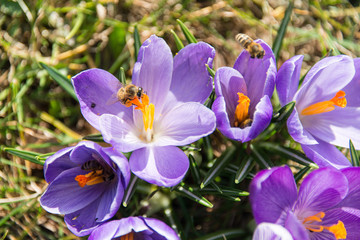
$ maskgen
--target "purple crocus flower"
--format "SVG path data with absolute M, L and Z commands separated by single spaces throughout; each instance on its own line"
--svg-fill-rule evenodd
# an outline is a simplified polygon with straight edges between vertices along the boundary
M 109 240 L 113 239 L 128 240 L 178 240 L 180 239 L 174 230 L 161 221 L 156 219 L 140 217 L 130 217 L 108 222 L 100 226 L 93 231 L 89 237 L 89 240 Z
M 211 110 L 202 105 L 211 93 L 212 89 L 212 80 L 207 71 L 205 64 L 211 65 L 215 52 L 211 46 L 205 43 L 189 44 L 184 48 L 173 58 L 170 49 L 163 39 L 153 35 L 143 43 L 139 51 L 138 58 L 133 71 L 132 83 L 142 88 L 144 93 L 142 99 L 134 98 L 132 103 L 137 106 L 126 107 L 119 102 L 108 105 L 109 98 L 115 94 L 122 86 L 114 76 L 104 70 L 92 69 L 82 72 L 72 79 L 75 90 L 80 103 L 82 113 L 87 120 L 91 124 L 101 132 L 105 141 L 112 144 L 118 152 L 132 152 L 130 159 L 130 168 L 133 173 L 144 180 L 162 186 L 173 186 L 180 182 L 188 170 L 189 162 L 185 153 L 176 147 L 191 143 L 213 132 L 215 128 L 215 115 Z
M 45 180 L 50 184 L 40 199 L 40 204 L 46 211 L 56 214 L 64 214 L 65 221 L 69 229 L 77 236 L 83 236 L 87 235 L 102 222 L 114 216 L 121 204 L 122 198 L 130 177 L 130 172 L 127 159 L 121 154 L 115 151 L 111 148 L 104 148 L 92 142 L 84 141 L 73 147 L 67 147 L 57 152 L 46 160 L 44 167 Z
M 293 240 L 292 236 L 291 235 L 288 231 L 287 229 L 280 225 L 276 224 L 263 222 L 259 224 L 256 228 L 252 239 L 255 240 Z
M 349 168 L 341 171 L 334 168 L 322 168 L 314 171 L 307 176 L 303 181 L 298 192 L 292 172 L 288 166 L 284 166 L 261 171 L 255 176 L 250 185 L 250 199 L 255 220 L 259 224 L 265 222 L 278 224 L 286 228 L 291 234 L 294 240 L 298 240 L 315 239 L 319 240 L 344 239 L 350 240 L 358 238 L 360 231 L 360 214 L 359 205 L 360 188 L 358 184 L 360 181 L 354 178 L 359 176 L 360 172 L 360 168 Z M 349 182 L 355 180 L 355 184 Z
M 261 40 L 255 40 L 262 46 L 265 51 L 265 56 L 261 59 L 255 58 L 251 58 L 249 53 L 245 50 L 241 52 L 235 63 L 233 68 L 227 67 L 220 68 L 216 71 L 215 80 L 215 89 L 217 97 L 213 104 L 212 108 L 216 115 L 217 123 L 217 127 L 226 137 L 243 142 L 246 142 L 258 136 L 269 124 L 271 120 L 273 111 L 272 105 L 270 99 L 273 93 L 274 89 L 276 74 L 277 73 L 274 54 L 269 46 Z
M 279 70 L 277 77 L 277 87 L 280 103 L 284 105 L 291 101 L 296 102 L 294 111 L 287 121 L 288 130 L 293 139 L 301 144 L 306 155 L 321 167 L 330 166 L 338 168 L 350 167 L 350 163 L 347 158 L 332 144 L 342 147 L 349 147 L 349 139 L 352 140 L 356 149 L 360 149 L 360 97 L 359 93 L 360 89 L 360 58 L 355 59 L 342 55 L 327 57 L 321 60 L 312 67 L 307 74 L 299 90 L 298 89 L 301 65 L 303 56 L 295 56 L 284 63 Z

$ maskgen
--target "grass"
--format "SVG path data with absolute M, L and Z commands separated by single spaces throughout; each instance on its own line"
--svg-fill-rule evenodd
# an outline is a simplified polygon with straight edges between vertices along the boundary
M 141 43 L 152 34 L 164 37 L 175 54 L 179 45 L 172 32 L 178 35 L 183 44 L 187 43 L 177 21 L 181 20 L 197 40 L 209 43 L 216 48 L 215 69 L 224 66 L 231 66 L 242 49 L 233 37 L 239 32 L 248 34 L 253 38 L 263 38 L 271 47 L 285 13 L 287 2 L 265 1 L 196 1 L 184 0 L 164 1 L 128 0 L 124 1 L 112 0 L 86 1 L 0 0 L 0 161 L 0 239 L 78 239 L 68 231 L 61 216 L 49 214 L 40 207 L 38 199 L 46 187 L 41 166 L 5 151 L 5 147 L 44 154 L 54 152 L 79 141 L 82 137 L 98 133 L 82 118 L 78 102 L 74 98 L 67 76 L 71 77 L 83 70 L 96 67 L 108 70 L 116 76 L 120 76 L 123 67 L 127 80 L 131 80 L 131 70 L 135 61 L 134 32 L 137 27 Z M 175 225 L 182 234 L 183 239 L 202 239 L 209 234 L 214 234 L 221 239 L 222 234 L 234 239 L 240 236 L 249 240 L 254 226 L 246 197 L 241 197 L 239 203 L 233 195 L 202 194 L 214 207 L 206 208 L 181 195 L 180 190 L 171 192 L 167 189 L 161 189 L 148 199 L 156 188 L 139 180 L 134 194 L 127 208 L 121 208 L 118 216 L 133 214 L 145 214 L 163 219 L 169 224 Z M 346 1 L 334 0 L 320 1 L 296 1 L 279 54 L 278 66 L 296 54 L 305 54 L 302 75 L 332 48 L 333 54 L 345 54 L 355 57 L 360 55 L 359 7 L 354 8 Z M 202 178 L 210 168 L 207 164 L 212 162 L 214 157 L 219 157 L 228 143 L 216 131 L 209 139 L 198 142 L 193 146 L 210 150 L 207 154 L 198 151 L 188 150 L 200 164 L 198 169 Z M 211 185 L 212 190 L 222 185 L 239 190 L 247 190 L 249 178 L 235 185 L 229 174 L 236 175 L 236 166 L 227 166 Z M 280 133 L 275 136 L 289 145 L 294 145 L 285 133 Z M 48 67 L 64 78 L 57 81 L 46 69 Z

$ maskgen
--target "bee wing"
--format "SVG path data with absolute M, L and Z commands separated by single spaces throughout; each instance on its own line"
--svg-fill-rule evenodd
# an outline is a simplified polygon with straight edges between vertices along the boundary
M 107 101 L 106 104 L 107 105 L 111 105 L 117 102 L 118 101 L 119 101 L 117 97 L 117 92 L 114 92 Z

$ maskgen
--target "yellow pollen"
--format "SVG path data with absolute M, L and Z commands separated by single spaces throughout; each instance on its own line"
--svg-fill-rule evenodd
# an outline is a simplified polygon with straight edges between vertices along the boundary
M 321 113 L 333 111 L 335 108 L 335 106 L 338 106 L 342 108 L 346 107 L 347 103 L 345 96 L 346 95 L 344 91 L 338 91 L 334 97 L 331 100 L 327 101 L 319 102 L 311 105 L 302 110 L 301 114 L 304 115 L 310 115 L 319 114 Z
M 347 233 L 343 222 L 339 220 L 338 223 L 328 227 L 315 224 L 312 223 L 317 222 L 322 222 L 322 220 L 325 216 L 325 212 L 320 212 L 312 216 L 308 217 L 303 220 L 303 224 L 305 225 L 305 228 L 313 232 L 321 232 L 325 230 L 327 230 L 332 233 L 333 233 L 336 239 L 346 239 Z
M 103 173 L 103 169 L 99 169 L 101 170 L 95 170 L 88 173 L 84 175 L 77 175 L 75 178 L 75 179 L 78 183 L 80 187 L 84 187 L 86 185 L 94 185 L 99 183 L 104 182 Z
M 247 96 L 242 93 L 237 92 L 239 98 L 238 103 L 237 107 L 236 105 L 235 113 L 235 117 L 234 126 L 237 127 L 241 127 L 241 128 L 245 127 L 249 124 L 251 123 L 251 119 L 249 117 L 249 112 L 250 100 Z
M 141 111 L 143 115 L 143 118 L 144 128 L 146 132 L 149 128 L 151 130 L 153 126 L 154 116 L 155 108 L 154 104 L 150 103 L 149 105 L 149 97 L 144 93 L 142 97 L 142 102 L 140 102 L 138 98 L 134 98 L 131 102 L 132 104 L 136 105 L 135 109 L 137 109 Z
M 121 236 L 120 240 L 134 240 L 134 233 L 133 232 L 129 232 L 131 233 Z

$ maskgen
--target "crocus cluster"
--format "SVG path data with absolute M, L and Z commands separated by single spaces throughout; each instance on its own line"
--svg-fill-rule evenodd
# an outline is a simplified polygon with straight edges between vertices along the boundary
M 261 171 L 255 176 L 250 185 L 250 199 L 254 217 L 257 224 L 266 223 L 276 224 L 283 227 L 275 227 L 272 225 L 262 226 L 254 236 L 254 239 L 265 240 L 272 235 L 286 236 L 288 231 L 294 240 L 319 239 L 327 240 L 336 239 L 348 239 L 346 240 L 358 239 L 358 233 L 360 225 L 360 204 L 359 199 L 360 193 L 359 180 L 360 168 L 352 167 L 339 170 L 332 168 L 321 168 L 310 173 L 303 181 L 298 192 L 292 172 L 288 166 L 284 166 Z M 263 232 L 269 233 L 265 236 L 261 237 Z
M 141 45 L 132 75 L 132 95 L 119 96 L 127 91 L 117 78 L 105 70 L 97 69 L 85 70 L 71 79 L 79 101 L 82 114 L 91 125 L 101 132 L 105 142 L 113 146 L 106 148 L 85 140 L 74 146 L 63 149 L 47 159 L 44 168 L 45 179 L 50 184 L 40 200 L 42 207 L 51 213 L 64 214 L 66 223 L 70 230 L 78 236 L 90 235 L 89 240 L 104 239 L 132 240 L 136 239 L 171 240 L 180 239 L 175 231 L 159 220 L 143 217 L 130 217 L 109 221 L 119 209 L 130 178 L 130 171 L 138 177 L 150 183 L 166 187 L 174 186 L 180 183 L 188 171 L 189 163 L 187 155 L 178 147 L 192 143 L 212 133 L 217 127 L 224 136 L 237 141 L 246 142 L 253 140 L 270 124 L 273 114 L 271 99 L 276 84 L 281 105 L 294 101 L 295 107 L 287 122 L 288 131 L 294 140 L 300 143 L 306 155 L 321 168 L 310 173 L 303 181 L 298 191 L 293 175 L 289 167 L 276 167 L 259 172 L 252 181 L 250 187 L 250 200 L 255 220 L 258 225 L 252 238 L 257 240 L 278 239 L 290 240 L 323 239 L 358 239 L 356 235 L 360 226 L 360 169 L 353 167 L 345 156 L 335 146 L 348 147 L 349 139 L 353 140 L 356 149 L 360 149 L 360 60 L 342 55 L 324 58 L 313 66 L 305 77 L 299 89 L 302 56 L 296 56 L 286 61 L 277 72 L 274 54 L 269 46 L 261 40 L 256 40 L 257 47 L 263 49 L 265 53 L 257 57 L 245 50 L 241 52 L 233 67 L 221 67 L 215 73 L 214 84 L 206 67 L 212 68 L 215 49 L 204 42 L 189 44 L 173 57 L 169 47 L 162 38 L 153 35 Z M 203 105 L 214 89 L 216 97 L 211 110 Z M 123 152 L 131 153 L 129 161 L 124 157 Z

